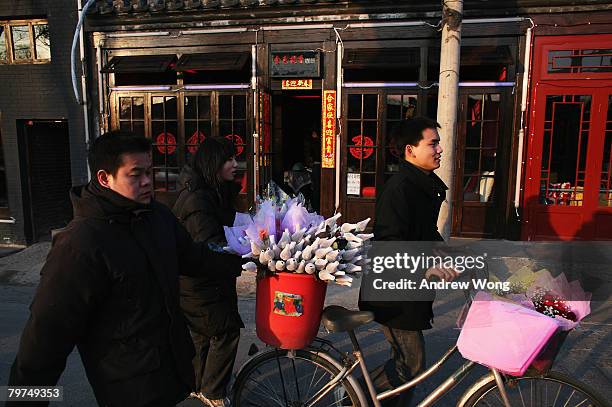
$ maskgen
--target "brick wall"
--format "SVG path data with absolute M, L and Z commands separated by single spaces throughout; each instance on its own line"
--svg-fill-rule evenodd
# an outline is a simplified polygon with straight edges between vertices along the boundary
M 0 19 L 27 18 L 47 18 L 49 23 L 51 50 L 51 64 L 0 65 L 0 128 L 5 159 L 10 216 L 16 219 L 15 225 L 0 223 L 0 242 L 24 243 L 24 222 L 18 149 L 16 120 L 23 119 L 41 120 L 46 119 L 66 119 L 69 125 L 71 168 L 72 181 L 73 185 L 84 183 L 87 178 L 83 113 L 82 109 L 75 101 L 72 91 L 70 71 L 70 48 L 77 20 L 77 0 L 39 0 L 35 1 L 11 0 L 0 0 Z

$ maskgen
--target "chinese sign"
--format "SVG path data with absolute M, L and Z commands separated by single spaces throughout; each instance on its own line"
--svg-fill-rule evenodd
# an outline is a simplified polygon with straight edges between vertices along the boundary
M 323 94 L 322 119 L 322 168 L 335 168 L 335 152 L 336 118 L 336 91 L 332 90 L 326 90 Z
M 271 77 L 292 77 L 315 78 L 320 77 L 320 53 L 317 51 L 279 51 L 271 53 L 270 70 Z
M 313 83 L 312 79 L 282 79 L 282 90 L 295 90 L 312 89 Z

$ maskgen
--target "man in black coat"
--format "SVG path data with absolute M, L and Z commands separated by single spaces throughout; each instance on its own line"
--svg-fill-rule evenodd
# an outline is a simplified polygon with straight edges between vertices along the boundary
M 151 143 L 147 139 L 123 132 L 111 132 L 96 139 L 91 146 L 88 159 L 93 179 L 87 186 L 74 188 L 71 192 L 75 219 L 54 238 L 52 247 L 41 273 L 41 279 L 31 307 L 31 314 L 22 334 L 18 353 L 10 373 L 9 386 L 51 386 L 56 384 L 65 366 L 67 356 L 77 347 L 96 398 L 100 406 L 172 406 L 184 399 L 194 387 L 194 375 L 191 360 L 194 354 L 193 345 L 179 306 L 179 275 L 209 275 L 215 270 L 211 263 L 212 253 L 203 245 L 196 245 L 168 208 L 152 200 Z M 225 261 L 236 263 L 237 256 L 226 255 Z
M 400 162 L 399 171 L 385 183 L 376 204 L 376 219 L 374 227 L 375 240 L 386 241 L 422 241 L 444 241 L 437 228 L 437 221 L 441 204 L 445 200 L 447 187 L 444 183 L 433 171 L 440 166 L 442 150 L 437 130 L 440 126 L 436 121 L 426 118 L 413 118 L 399 123 L 392 133 L 392 141 L 403 158 Z M 360 309 L 374 311 L 376 321 L 383 325 L 382 330 L 391 347 L 392 359 L 372 372 L 372 377 L 378 390 L 385 390 L 403 384 L 423 370 L 425 361 L 425 351 L 422 330 L 430 329 L 433 316 L 431 301 L 379 302 L 370 302 L 360 301 Z M 425 278 L 437 277 L 449 281 L 457 275 L 453 270 L 433 268 L 425 272 Z M 407 406 L 413 393 L 407 392 L 397 397 L 390 399 L 384 405 Z

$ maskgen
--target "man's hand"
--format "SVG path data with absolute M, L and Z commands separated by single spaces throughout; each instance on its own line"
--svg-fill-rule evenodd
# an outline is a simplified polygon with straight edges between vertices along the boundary
M 451 281 L 456 278 L 460 274 L 451 268 L 442 268 L 432 267 L 425 272 L 425 276 L 428 281 L 433 277 L 437 277 L 440 281 Z

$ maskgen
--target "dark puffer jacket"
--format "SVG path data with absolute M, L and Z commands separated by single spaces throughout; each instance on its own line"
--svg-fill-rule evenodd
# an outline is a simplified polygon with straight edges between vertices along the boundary
M 404 241 L 408 246 L 410 241 L 444 241 L 437 229 L 437 221 L 441 205 L 445 201 L 447 187 L 441 179 L 433 172 L 428 175 L 407 161 L 401 159 L 399 172 L 391 177 L 385 184 L 376 204 L 376 219 L 374 227 L 374 239 L 382 241 Z M 433 316 L 432 301 L 410 301 L 391 303 L 384 303 L 381 298 L 381 302 L 359 302 L 360 309 L 374 311 L 377 322 L 395 328 L 409 330 L 417 330 L 430 329 Z
M 229 226 L 233 224 L 236 212 L 234 203 L 240 189 L 238 184 L 229 181 L 222 185 L 220 193 L 206 184 L 203 179 L 187 165 L 183 169 L 179 178 L 179 195 L 172 210 L 196 242 L 214 243 L 222 246 L 225 242 L 223 226 Z M 230 330 L 243 328 L 244 325 L 238 312 L 236 285 L 236 275 L 241 271 L 232 269 L 240 266 L 236 260 L 216 270 L 214 277 L 195 277 L 182 276 L 180 280 L 181 306 L 188 319 L 193 322 L 190 328 L 200 330 L 202 335 L 211 336 Z
M 30 308 L 31 314 L 22 334 L 18 353 L 10 374 L 9 385 L 55 385 L 65 367 L 66 359 L 76 344 L 99 405 L 114 406 L 174 405 L 195 387 L 192 363 L 194 348 L 179 305 L 179 274 L 205 275 L 214 273 L 214 261 L 225 261 L 216 254 L 214 258 L 205 245 L 196 245 L 168 208 L 156 202 L 142 206 L 109 190 L 102 195 L 78 186 L 71 193 L 75 217 L 64 231 L 55 236 L 52 247 L 41 273 L 41 280 Z

